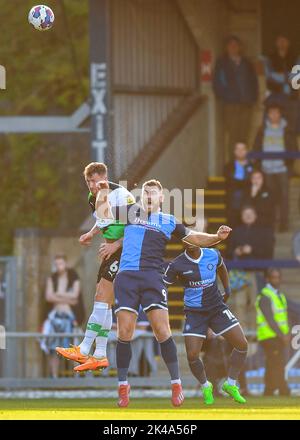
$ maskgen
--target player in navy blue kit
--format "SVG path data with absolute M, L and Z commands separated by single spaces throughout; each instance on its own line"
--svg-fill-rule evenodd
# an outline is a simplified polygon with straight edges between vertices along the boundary
M 123 248 L 119 270 L 114 283 L 118 329 L 118 340 L 116 353 L 119 383 L 119 406 L 124 407 L 128 406 L 130 387 L 127 380 L 128 369 L 131 357 L 131 347 L 130 342 L 133 336 L 140 304 L 146 313 L 155 335 L 160 345 L 162 357 L 165 362 L 171 376 L 172 392 L 172 402 L 174 406 L 180 406 L 184 399 L 180 380 L 176 346 L 171 335 L 167 303 L 167 293 L 163 278 L 163 258 L 166 244 L 173 234 L 180 239 L 198 246 L 209 246 L 227 238 L 231 230 L 228 226 L 221 227 L 217 234 L 198 233 L 187 229 L 184 225 L 177 222 L 174 216 L 161 212 L 160 207 L 163 201 L 163 191 L 160 182 L 153 179 L 144 183 L 142 189 L 141 205 L 135 204 L 130 207 L 120 207 L 112 208 L 104 191 L 99 193 L 97 203 L 100 218 L 117 219 L 126 225 L 124 233 Z M 107 188 L 103 182 L 103 189 Z
M 184 287 L 184 304 L 186 316 L 183 333 L 185 341 L 188 363 L 193 374 L 201 385 L 205 404 L 214 404 L 213 391 L 213 386 L 207 379 L 204 367 L 200 354 L 203 342 L 206 337 L 208 328 L 211 328 L 216 335 L 222 335 L 233 347 L 229 364 L 228 379 L 223 386 L 223 390 L 239 403 L 247 402 L 240 394 L 236 383 L 238 376 L 244 365 L 247 354 L 248 345 L 242 329 L 237 319 L 231 312 L 225 303 L 230 293 L 230 287 L 227 269 L 218 250 L 209 248 L 201 248 L 186 244 L 186 250 L 171 262 L 169 264 L 164 275 L 165 284 L 173 284 L 177 278 Z M 218 288 L 217 281 L 218 275 L 226 291 L 223 297 Z

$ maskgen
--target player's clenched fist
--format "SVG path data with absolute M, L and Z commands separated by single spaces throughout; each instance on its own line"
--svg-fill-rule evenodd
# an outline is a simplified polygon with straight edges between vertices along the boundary
M 217 232 L 218 237 L 222 240 L 223 240 L 227 239 L 229 235 L 232 230 L 233 229 L 228 226 L 224 225 L 221 225 Z
M 79 239 L 79 243 L 82 245 L 86 246 L 90 245 L 93 237 L 92 236 L 90 233 L 85 233 L 87 234 L 83 234 Z
M 108 190 L 109 188 L 109 182 L 105 180 L 100 180 L 102 181 L 98 181 L 96 185 L 98 191 L 104 190 L 104 189 Z

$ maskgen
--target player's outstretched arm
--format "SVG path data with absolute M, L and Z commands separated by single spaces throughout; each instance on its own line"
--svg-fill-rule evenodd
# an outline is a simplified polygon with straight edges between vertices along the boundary
M 224 302 L 227 302 L 231 292 L 229 276 L 228 271 L 224 262 L 223 260 L 222 262 L 218 268 L 217 271 L 218 277 L 219 277 L 224 288 L 224 292 L 225 292 L 223 299 L 224 297 Z
M 95 224 L 91 230 L 84 234 L 80 236 L 79 241 L 80 244 L 86 246 L 90 245 L 91 242 L 95 235 L 99 234 L 102 231 L 98 228 L 97 223 L 95 223 Z
M 191 231 L 191 233 L 186 237 L 182 240 L 190 244 L 201 247 L 208 247 L 213 246 L 224 240 L 228 238 L 229 235 L 232 230 L 229 226 L 222 225 L 218 230 L 216 234 L 210 234 L 201 232 Z

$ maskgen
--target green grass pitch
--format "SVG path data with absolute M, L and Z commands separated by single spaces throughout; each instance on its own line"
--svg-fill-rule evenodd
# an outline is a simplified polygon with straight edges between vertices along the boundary
M 0 400 L 0 419 L 19 420 L 23 419 L 30 420 L 49 419 L 58 420 L 62 419 L 69 420 L 148 420 L 203 420 L 208 419 L 212 420 L 221 419 L 273 419 L 296 419 L 300 420 L 300 397 L 283 398 L 279 397 L 270 398 L 262 397 L 250 397 L 245 405 L 240 405 L 226 398 L 218 398 L 213 406 L 205 407 L 199 399 L 193 398 L 187 399 L 182 407 L 177 409 L 171 407 L 169 399 L 132 399 L 129 407 L 125 409 L 116 408 L 116 401 L 111 399 L 67 399 L 57 400 L 53 399 L 31 400 Z

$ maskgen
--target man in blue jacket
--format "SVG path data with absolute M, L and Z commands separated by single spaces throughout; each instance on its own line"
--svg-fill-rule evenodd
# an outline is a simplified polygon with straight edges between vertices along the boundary
M 251 123 L 253 107 L 258 97 L 258 84 L 255 71 L 250 61 L 242 55 L 242 47 L 241 42 L 237 36 L 231 36 L 226 39 L 225 53 L 217 61 L 215 69 L 213 84 L 216 95 L 223 103 L 224 111 L 224 138 L 228 140 L 224 145 L 228 160 L 228 153 L 231 153 L 234 145 L 242 140 L 247 141 L 249 130 Z

